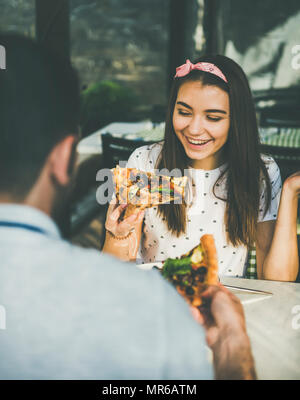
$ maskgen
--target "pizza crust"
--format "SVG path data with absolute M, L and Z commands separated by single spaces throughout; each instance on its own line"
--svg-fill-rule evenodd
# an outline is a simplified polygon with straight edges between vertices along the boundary
M 210 285 L 214 285 L 217 284 L 219 280 L 218 277 L 218 268 L 217 253 L 216 249 L 213 235 L 206 234 L 201 237 L 200 240 L 203 250 L 204 262 L 203 262 L 207 268 L 207 272 L 205 282 L 203 282 Z

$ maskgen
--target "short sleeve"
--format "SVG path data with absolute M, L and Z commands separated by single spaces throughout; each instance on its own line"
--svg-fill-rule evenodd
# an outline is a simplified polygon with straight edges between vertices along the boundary
M 261 193 L 260 200 L 259 213 L 258 222 L 262 222 L 266 221 L 275 220 L 277 219 L 278 210 L 280 201 L 282 186 L 282 182 L 280 173 L 280 169 L 272 157 L 263 156 L 263 162 L 264 160 L 269 175 L 271 186 L 271 200 L 270 205 L 265 215 L 264 216 L 265 208 L 265 204 L 267 196 L 266 195 L 265 184 L 263 185 L 263 189 Z
M 144 154 L 143 147 L 140 148 L 138 148 L 135 150 L 133 152 L 130 156 L 127 162 L 126 167 L 129 168 L 135 168 L 140 169 L 141 167 L 142 161 L 143 161 L 141 156 L 141 152 L 143 152 Z
M 161 150 L 161 144 L 155 144 L 153 145 L 148 145 L 137 148 L 130 156 L 126 165 L 127 168 L 136 168 L 144 171 L 153 172 L 155 168 L 156 162 Z

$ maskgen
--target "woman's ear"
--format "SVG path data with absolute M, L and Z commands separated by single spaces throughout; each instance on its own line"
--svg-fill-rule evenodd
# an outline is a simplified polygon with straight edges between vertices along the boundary
M 74 154 L 76 150 L 77 137 L 74 135 L 69 135 L 62 140 L 55 146 L 50 154 L 49 161 L 50 174 L 54 177 L 58 184 L 64 186 L 68 185 L 72 174 L 73 167 L 74 163 L 75 165 Z

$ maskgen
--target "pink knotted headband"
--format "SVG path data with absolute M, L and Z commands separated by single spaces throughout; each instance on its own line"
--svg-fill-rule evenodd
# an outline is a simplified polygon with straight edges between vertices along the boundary
M 215 65 L 211 63 L 204 62 L 200 62 L 195 64 L 191 63 L 190 60 L 187 59 L 185 64 L 182 65 L 176 68 L 176 74 L 174 78 L 186 76 L 188 74 L 193 70 L 199 70 L 211 73 L 219 77 L 224 81 L 227 83 L 227 79 L 226 78 L 219 68 Z

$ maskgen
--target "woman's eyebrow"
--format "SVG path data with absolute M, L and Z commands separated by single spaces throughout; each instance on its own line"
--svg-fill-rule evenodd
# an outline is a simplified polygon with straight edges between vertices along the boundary
M 214 113 L 219 113 L 226 114 L 228 113 L 224 110 L 216 109 L 206 109 L 205 112 Z
M 178 101 L 177 104 L 180 105 L 181 105 L 187 108 L 192 110 L 192 107 L 185 103 L 181 101 Z
M 226 115 L 228 113 L 224 110 L 218 109 L 206 109 L 205 112 L 212 113 L 221 113 Z M 177 105 L 181 105 L 191 110 L 192 110 L 192 107 L 186 103 L 182 101 L 177 101 Z

